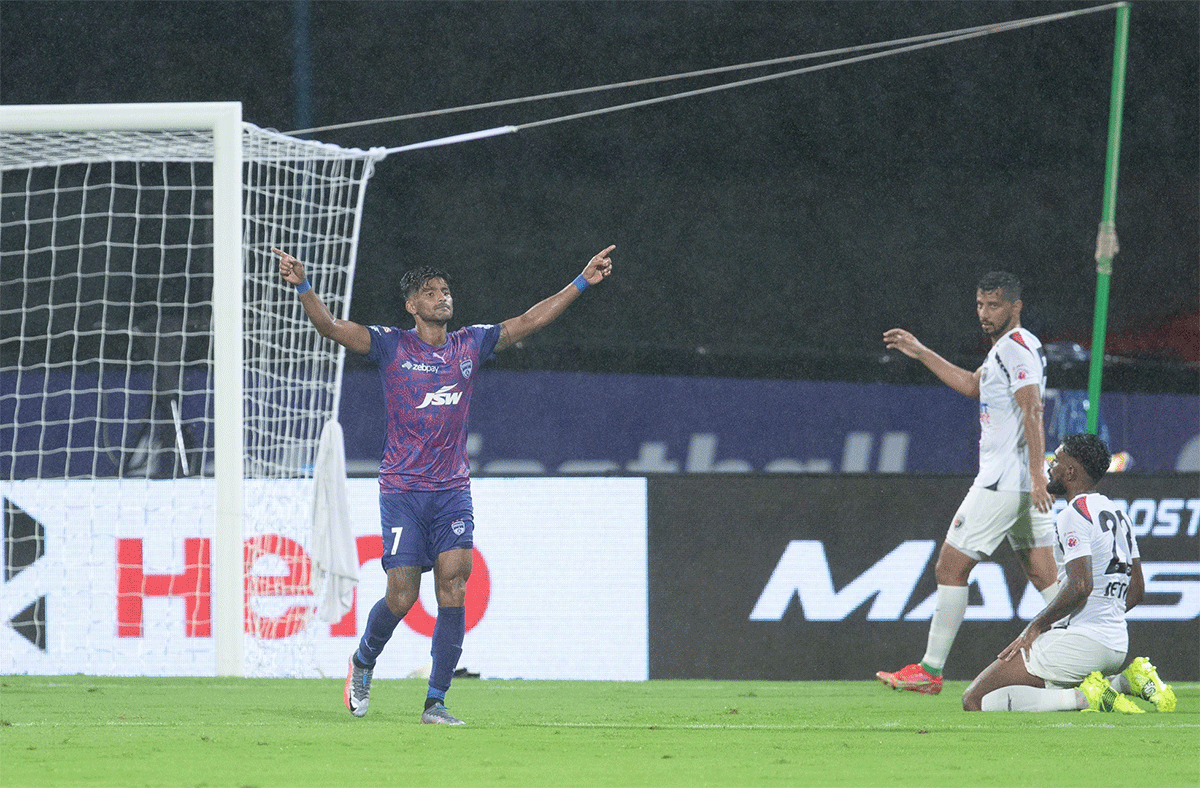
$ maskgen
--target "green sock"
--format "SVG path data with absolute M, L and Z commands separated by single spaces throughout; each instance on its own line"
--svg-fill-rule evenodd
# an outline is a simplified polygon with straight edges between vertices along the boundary
M 923 669 L 930 675 L 934 677 L 942 676 L 942 669 L 937 668 L 933 668 L 923 661 L 920 664 Z

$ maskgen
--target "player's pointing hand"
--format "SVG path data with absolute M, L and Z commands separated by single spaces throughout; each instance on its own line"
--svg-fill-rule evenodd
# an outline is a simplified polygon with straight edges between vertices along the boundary
M 306 277 L 303 265 L 298 259 L 278 248 L 272 248 L 271 251 L 280 257 L 279 266 L 279 273 L 284 280 L 293 285 L 299 285 L 305 281 Z
M 581 274 L 590 286 L 598 283 L 611 274 L 612 270 L 612 261 L 608 255 L 617 247 L 612 245 L 592 257 Z

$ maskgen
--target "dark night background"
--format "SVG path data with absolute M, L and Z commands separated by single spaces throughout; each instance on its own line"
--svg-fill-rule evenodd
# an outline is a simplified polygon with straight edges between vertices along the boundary
M 1096 278 L 1093 255 L 1102 202 L 1115 14 L 1110 11 L 732 90 L 446 147 L 393 155 L 379 164 L 368 194 L 351 318 L 363 322 L 403 322 L 391 288 L 406 267 L 437 264 L 454 274 L 458 319 L 491 323 L 513 316 L 570 281 L 593 253 L 615 242 L 615 274 L 551 327 L 497 362 L 507 368 L 932 382 L 917 364 L 887 362 L 880 333 L 901 325 L 956 362 L 975 368 L 986 348 L 973 311 L 975 281 L 987 269 L 1009 268 L 1026 283 L 1024 323 L 1047 341 L 1090 341 Z M 1077 9 L 1097 4 L 1026 2 L 34 2 L 0 2 L 0 102 L 7 104 L 240 100 L 246 121 L 284 131 L 545 93 L 896 39 Z M 1116 223 L 1120 242 L 1112 283 L 1109 353 L 1120 356 L 1105 369 L 1109 387 L 1195 392 L 1200 351 L 1200 186 L 1198 182 L 1200 2 L 1136 2 L 1132 9 Z M 317 139 L 355 147 L 390 147 L 456 133 L 524 123 L 767 73 L 758 70 L 430 118 L 316 133 Z M 1051 385 L 1086 388 L 1086 365 L 1051 367 Z

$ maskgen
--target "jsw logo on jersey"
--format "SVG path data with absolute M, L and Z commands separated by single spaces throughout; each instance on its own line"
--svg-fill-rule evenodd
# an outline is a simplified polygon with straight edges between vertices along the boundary
M 453 384 L 444 386 L 437 391 L 427 393 L 423 402 L 416 409 L 421 409 L 432 406 L 457 405 L 461 399 L 463 392 L 459 391 L 452 391 L 458 384 Z

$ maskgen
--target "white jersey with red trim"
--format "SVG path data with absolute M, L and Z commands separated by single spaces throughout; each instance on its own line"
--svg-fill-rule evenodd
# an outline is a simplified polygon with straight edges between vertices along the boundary
M 1141 557 L 1127 514 L 1111 500 L 1099 493 L 1085 493 L 1073 498 L 1056 520 L 1056 538 L 1054 549 L 1060 588 L 1067 584 L 1066 564 L 1083 556 L 1090 556 L 1093 583 L 1091 592 L 1082 608 L 1057 622 L 1052 626 L 1079 632 L 1117 651 L 1128 651 L 1128 635 L 1125 616 L 1127 591 L 1132 572 L 1132 561 Z
M 979 459 L 979 472 L 974 482 L 976 486 L 994 490 L 1030 492 L 1031 484 L 1028 449 L 1021 412 L 1014 393 L 1027 385 L 1036 385 L 1039 399 L 1044 398 L 1046 385 L 1044 350 L 1040 341 L 1026 329 L 1017 327 L 1003 335 L 993 346 L 981 368 L 979 409 L 981 429 Z

